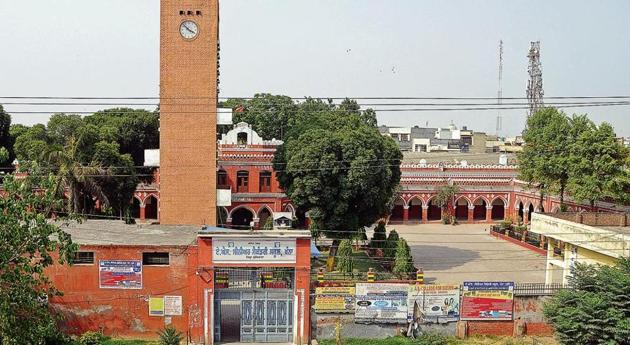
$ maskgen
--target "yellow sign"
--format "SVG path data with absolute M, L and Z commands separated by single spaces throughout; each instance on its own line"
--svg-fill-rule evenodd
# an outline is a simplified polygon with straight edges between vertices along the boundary
M 316 312 L 354 312 L 355 296 L 355 287 L 316 287 L 315 305 L 314 307 Z
M 152 316 L 164 316 L 164 298 L 162 297 L 150 297 L 149 300 L 149 315 Z

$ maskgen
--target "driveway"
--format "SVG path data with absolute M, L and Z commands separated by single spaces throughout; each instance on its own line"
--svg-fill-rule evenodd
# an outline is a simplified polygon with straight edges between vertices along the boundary
M 438 224 L 419 224 L 417 225 L 392 225 L 387 227 L 388 232 L 395 228 L 402 238 L 406 239 L 410 246 L 416 267 L 423 267 L 425 274 L 425 282 L 430 283 L 461 283 L 465 281 L 504 281 L 527 282 L 544 282 L 546 257 L 512 243 L 497 239 L 489 235 L 489 224 L 464 224 L 455 226 Z

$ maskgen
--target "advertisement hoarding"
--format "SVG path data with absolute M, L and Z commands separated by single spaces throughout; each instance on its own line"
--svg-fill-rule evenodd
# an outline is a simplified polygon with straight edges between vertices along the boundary
M 461 320 L 512 320 L 513 316 L 513 308 L 514 282 L 464 282 L 462 296 Z
M 408 302 L 409 308 L 409 319 L 419 319 L 425 322 L 433 322 L 440 323 L 457 321 L 459 319 L 460 289 L 460 285 L 432 285 L 418 284 L 409 286 Z
M 345 312 L 350 313 L 355 311 L 355 287 L 317 287 L 315 293 L 315 303 L 314 308 L 316 313 L 342 312 L 341 313 Z
M 99 260 L 99 288 L 120 289 L 142 289 L 142 262 L 139 260 Z
M 355 322 L 362 322 L 387 323 L 406 323 L 408 310 L 407 304 L 409 284 L 381 283 L 358 283 L 356 287 Z

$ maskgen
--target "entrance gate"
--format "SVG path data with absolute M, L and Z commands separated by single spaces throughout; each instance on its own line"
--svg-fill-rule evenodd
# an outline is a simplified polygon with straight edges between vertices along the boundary
M 293 319 L 294 315 L 293 296 L 292 283 L 293 273 L 289 274 L 285 271 L 275 272 L 263 269 L 253 269 L 246 272 L 238 272 L 227 269 L 215 273 L 215 281 L 218 285 L 215 293 L 214 314 L 214 342 L 281 342 L 285 343 L 293 341 Z M 283 280 L 270 281 L 279 276 Z M 263 281 L 257 278 L 263 276 Z

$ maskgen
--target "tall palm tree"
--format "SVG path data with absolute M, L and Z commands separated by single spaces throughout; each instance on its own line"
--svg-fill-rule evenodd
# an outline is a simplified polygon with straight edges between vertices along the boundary
M 56 177 L 55 192 L 62 195 L 67 191 L 68 195 L 67 211 L 70 213 L 81 213 L 82 209 L 80 201 L 83 195 L 93 196 L 100 201 L 103 206 L 108 207 L 109 201 L 103 190 L 96 180 L 100 177 L 109 175 L 109 171 L 97 163 L 83 164 L 80 158 L 80 142 L 71 136 L 63 147 L 58 146 L 54 146 L 45 153 L 45 160 L 53 169 L 56 173 Z

